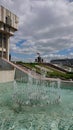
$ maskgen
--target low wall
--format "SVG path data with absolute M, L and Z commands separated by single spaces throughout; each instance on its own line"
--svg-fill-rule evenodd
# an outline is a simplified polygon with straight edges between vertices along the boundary
M 13 70 L 14 68 L 14 66 L 13 66 L 6 61 L 0 58 L 0 70 Z
M 16 80 L 20 82 L 20 81 L 27 82 L 28 82 L 28 72 L 22 68 L 5 59 L 3 58 L 1 59 L 0 60 L 0 83 L 7 82 L 12 82 L 10 81 Z
M 2 83 L 14 81 L 15 70 L 1 70 L 0 73 L 0 83 Z

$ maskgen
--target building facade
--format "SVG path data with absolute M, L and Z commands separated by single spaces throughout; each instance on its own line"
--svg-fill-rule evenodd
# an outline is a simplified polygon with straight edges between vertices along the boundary
M 2 57 L 7 59 L 8 61 L 9 59 L 9 51 L 10 37 L 14 35 L 14 32 L 18 30 L 18 17 L 10 11 L 2 6 L 0 6 L 0 58 L 2 58 Z
M 50 63 L 60 65 L 73 65 L 73 59 L 54 59 L 56 60 L 51 60 Z

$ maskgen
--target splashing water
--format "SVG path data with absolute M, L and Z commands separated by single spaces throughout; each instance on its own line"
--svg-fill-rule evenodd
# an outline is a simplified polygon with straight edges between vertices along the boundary
M 44 81 L 42 82 L 38 80 L 35 83 L 34 80 L 31 78 L 29 78 L 29 83 L 15 82 L 17 81 L 15 81 L 11 83 L 0 84 L 0 130 L 73 130 L 73 84 L 63 83 L 58 79 L 58 81 L 57 82 L 47 81 L 49 82 Z M 67 89 L 62 89 L 64 88 L 69 88 Z

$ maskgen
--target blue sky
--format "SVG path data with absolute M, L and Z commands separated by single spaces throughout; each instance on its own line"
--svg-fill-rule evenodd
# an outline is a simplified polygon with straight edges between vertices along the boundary
M 72 58 L 73 56 L 73 0 L 0 0 L 1 5 L 2 5 L 10 10 L 14 13 L 19 17 L 19 26 L 18 30 L 13 37 L 10 38 L 10 52 L 13 60 L 22 60 L 26 62 L 34 61 L 37 56 L 37 52 L 39 52 L 46 62 L 47 62 L 52 59 L 61 58 Z
M 25 41 L 27 40 L 23 39 L 16 43 L 16 46 L 21 47 L 22 47 L 22 44 L 27 42 Z

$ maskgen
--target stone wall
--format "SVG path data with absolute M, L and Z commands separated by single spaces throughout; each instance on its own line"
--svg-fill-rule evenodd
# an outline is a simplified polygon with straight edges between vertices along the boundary
M 0 71 L 0 83 L 10 82 L 14 81 L 15 70 L 4 70 Z

